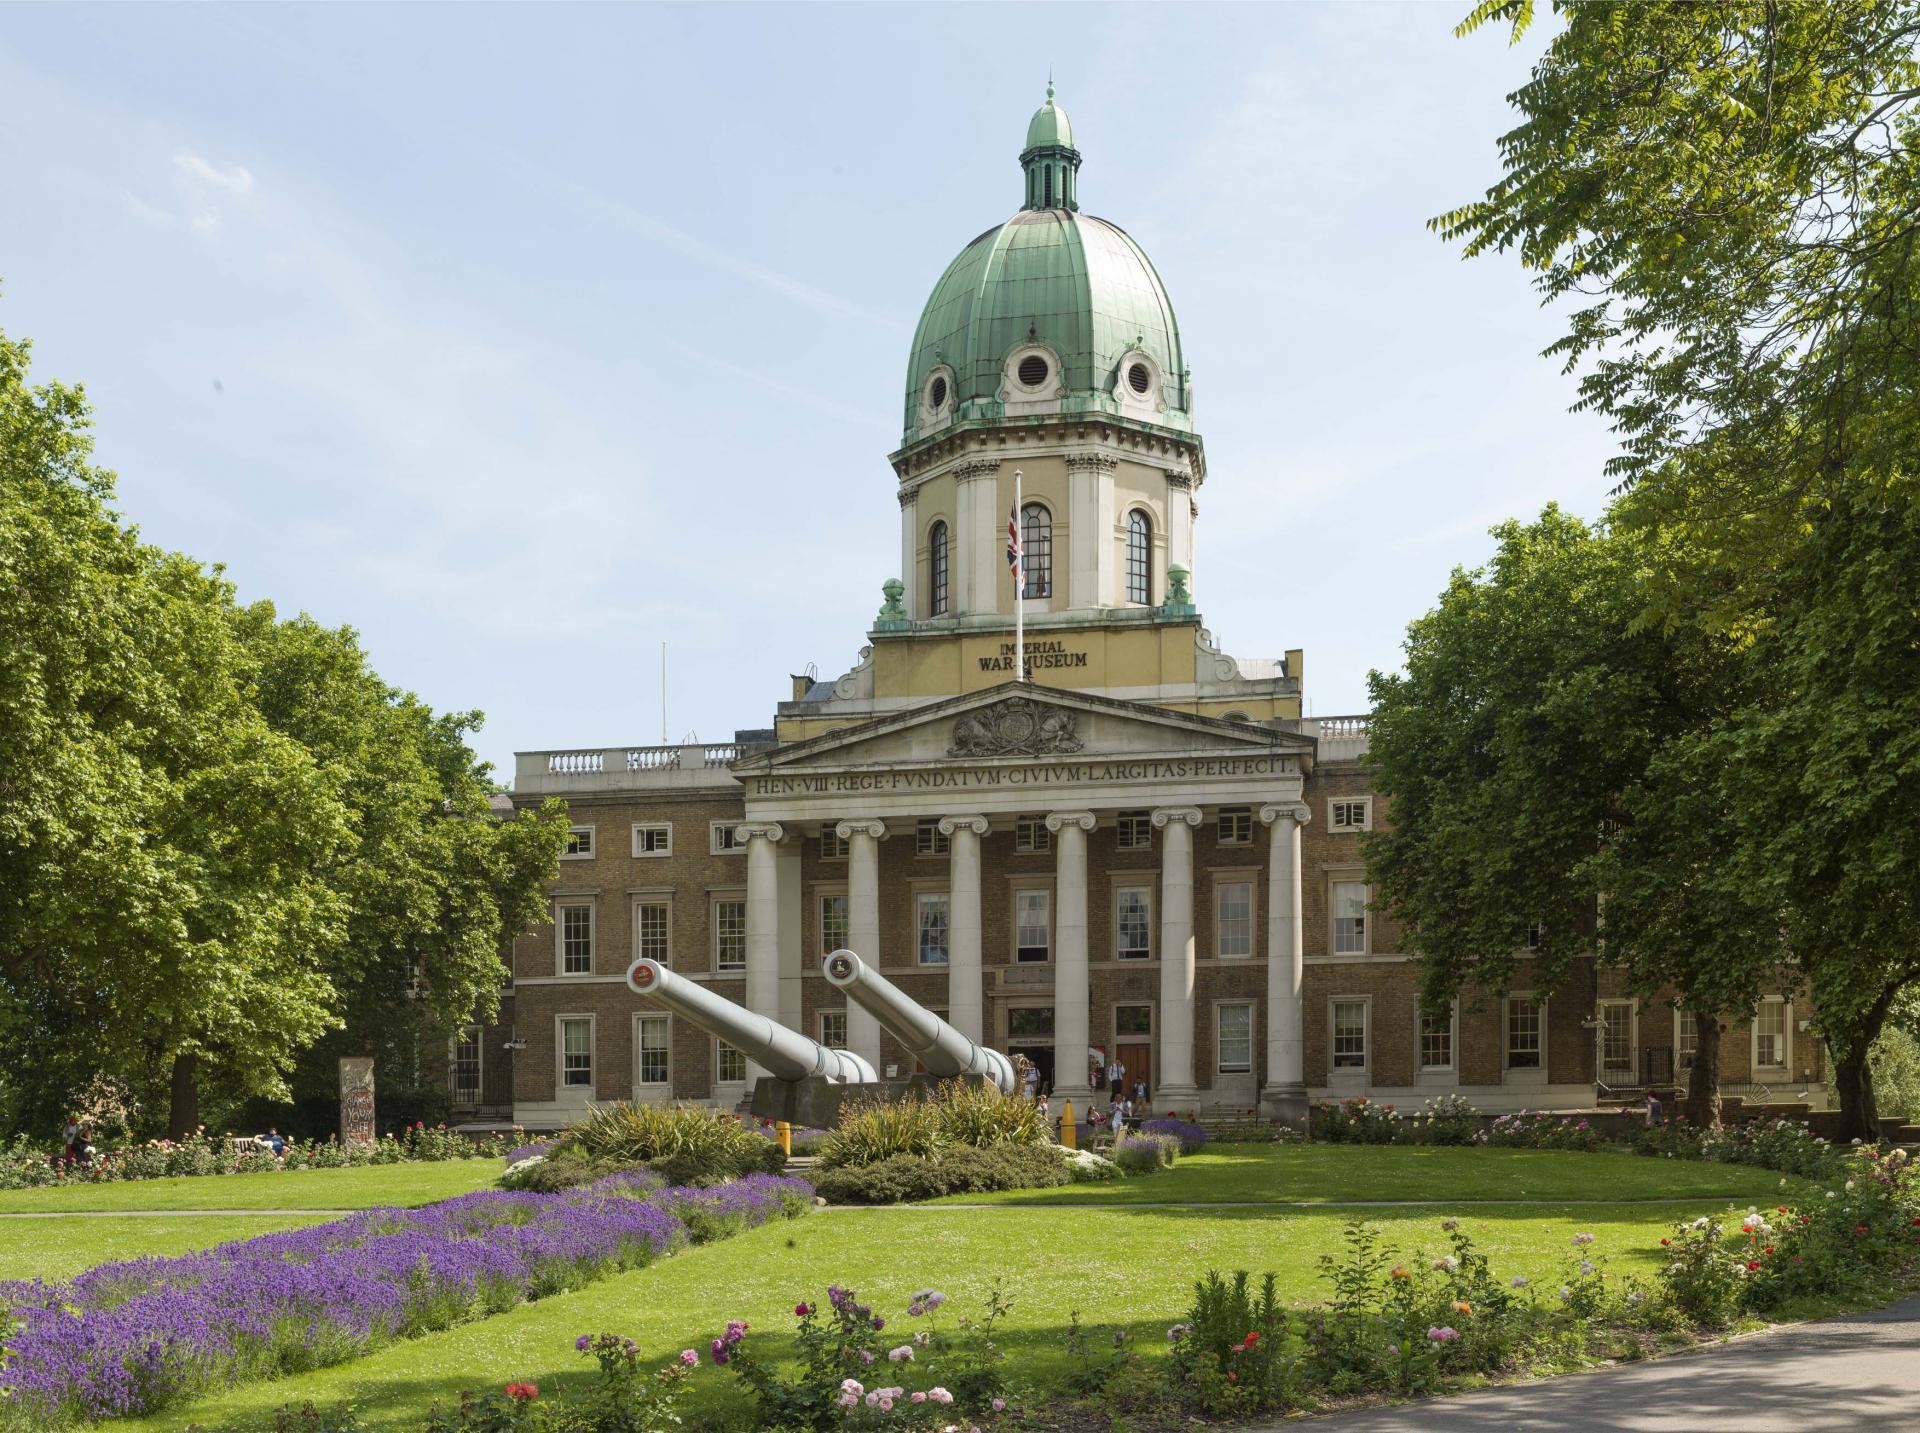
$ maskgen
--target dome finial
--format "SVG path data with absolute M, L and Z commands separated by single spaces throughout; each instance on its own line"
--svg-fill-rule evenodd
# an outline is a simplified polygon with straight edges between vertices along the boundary
M 1049 68 L 1046 96 L 1049 103 L 1053 101 L 1055 92 L 1051 68 Z
M 1076 174 L 1080 161 L 1079 151 L 1074 148 L 1071 127 L 1065 111 L 1056 105 L 1053 77 L 1049 66 L 1046 103 L 1032 115 L 1020 161 L 1026 174 L 1025 208 L 1029 210 L 1078 209 Z

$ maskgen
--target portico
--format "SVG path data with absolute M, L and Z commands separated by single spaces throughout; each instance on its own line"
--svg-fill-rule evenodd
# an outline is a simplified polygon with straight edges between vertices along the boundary
M 1300 791 L 1313 743 L 1295 734 L 1080 693 L 1010 683 L 745 758 L 734 767 L 744 793 L 748 850 L 746 998 L 750 1007 L 779 1019 L 782 949 L 766 928 L 794 897 L 781 883 L 796 878 L 797 866 L 773 858 L 777 843 L 828 833 L 846 845 L 847 939 L 853 949 L 884 968 L 942 977 L 948 1018 L 969 1037 L 991 1044 L 1007 1032 L 989 1016 L 993 1005 L 1051 995 L 1055 1095 L 1084 1104 L 1089 1097 L 1087 1050 L 1094 1045 L 1093 971 L 1158 960 L 1154 1102 L 1163 1109 L 1202 1103 L 1194 1051 L 1199 965 L 1261 967 L 1267 994 L 1262 1097 L 1273 1102 L 1302 1093 L 1299 825 L 1306 819 Z M 1195 861 L 1195 832 L 1225 819 L 1235 843 L 1254 848 L 1267 828 L 1264 939 L 1195 950 L 1195 900 L 1211 888 Z M 879 850 L 883 841 L 945 846 L 944 921 L 931 937 L 923 914 L 916 942 L 883 942 Z M 1092 880 L 1088 845 L 1096 830 L 1158 856 L 1147 886 L 1158 907 L 1157 949 L 1121 948 L 1112 879 Z M 984 869 L 983 842 L 1017 829 L 1032 854 L 1052 854 L 1051 876 L 1016 901 L 1006 945 L 988 950 L 989 902 L 1010 877 Z M 877 1026 L 855 1007 L 846 1012 L 847 1047 L 884 1070 L 890 1062 Z M 1232 855 L 1236 873 L 1253 850 Z

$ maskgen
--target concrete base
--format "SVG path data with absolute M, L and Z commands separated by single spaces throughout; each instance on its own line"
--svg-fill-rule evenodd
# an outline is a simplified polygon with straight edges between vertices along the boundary
M 749 1112 L 757 1119 L 787 1122 L 799 1128 L 832 1129 L 836 1127 L 842 1103 L 850 1099 L 883 1098 L 888 1086 L 835 1084 L 818 1077 L 791 1082 L 764 1075 L 755 1083 Z
M 1263 1114 L 1278 1123 L 1306 1131 L 1310 1114 L 1310 1102 L 1305 1085 L 1294 1085 L 1271 1085 L 1262 1091 L 1260 1107 Z

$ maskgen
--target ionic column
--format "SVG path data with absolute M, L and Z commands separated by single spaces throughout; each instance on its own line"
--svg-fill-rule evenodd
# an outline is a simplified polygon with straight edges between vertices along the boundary
M 1268 1115 L 1295 1124 L 1307 1119 L 1308 1103 L 1304 1081 L 1303 920 L 1301 905 L 1301 830 L 1311 817 L 1306 804 L 1263 805 L 1259 818 L 1272 826 L 1267 893 L 1267 1010 L 1266 1077 L 1261 1098 Z
M 785 833 L 778 823 L 747 823 L 736 827 L 736 837 L 746 842 L 747 877 L 745 1003 L 747 1009 L 775 1020 L 779 1019 L 779 944 L 780 896 L 778 844 Z M 749 1080 L 767 1072 L 749 1061 Z
M 976 1043 L 987 1044 L 984 1033 L 980 838 L 989 830 L 989 822 L 981 815 L 943 817 L 938 828 L 950 841 L 949 948 L 949 1023 Z
M 1045 819 L 1048 830 L 1057 834 L 1056 869 L 1055 1091 L 1059 1100 L 1074 1100 L 1077 1110 L 1084 1110 L 1093 1093 L 1087 1083 L 1089 1033 L 1089 947 L 1086 833 L 1095 827 L 1095 817 L 1089 812 L 1052 813 Z
M 877 969 L 881 965 L 877 842 L 887 835 L 885 823 L 879 820 L 852 820 L 840 822 L 836 829 L 840 838 L 849 842 L 849 946 Z M 872 1015 L 853 1002 L 847 1004 L 847 1049 L 864 1057 L 882 1076 L 879 1025 Z
M 1164 831 L 1161 883 L 1161 973 L 1159 1058 L 1154 1106 L 1196 1103 L 1200 1095 L 1193 1074 L 1195 960 L 1193 914 L 1192 831 L 1202 819 L 1198 808 L 1162 808 L 1152 812 L 1152 825 Z

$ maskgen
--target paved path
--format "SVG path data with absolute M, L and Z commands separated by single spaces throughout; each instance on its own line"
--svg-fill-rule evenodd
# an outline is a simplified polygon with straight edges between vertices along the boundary
M 1878 1311 L 1777 1329 L 1698 1352 L 1396 1408 L 1346 1413 L 1285 1424 L 1289 1433 L 1485 1433 L 1702 1433 L 1833 1433 L 1920 1428 L 1920 1295 Z

